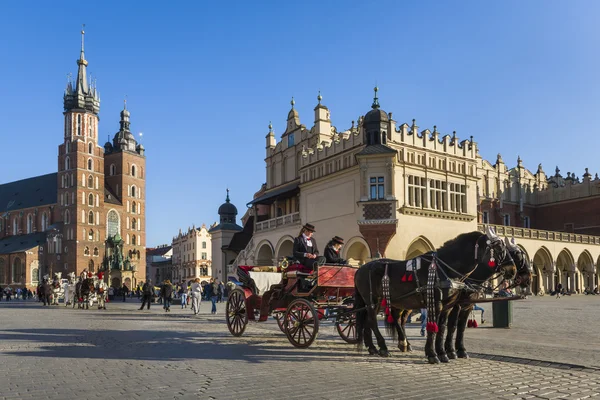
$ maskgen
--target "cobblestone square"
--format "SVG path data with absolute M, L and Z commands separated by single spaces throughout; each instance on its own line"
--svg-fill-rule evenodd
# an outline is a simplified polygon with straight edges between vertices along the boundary
M 404 399 L 556 399 L 591 398 L 600 394 L 600 323 L 597 317 L 600 307 L 600 298 L 593 296 L 572 296 L 556 299 L 547 296 L 514 302 L 514 326 L 510 329 L 492 329 L 491 305 L 484 304 L 486 323 L 475 329 L 467 329 L 466 345 L 473 358 L 434 366 L 427 364 L 422 352 L 422 341 L 415 323 L 409 325 L 408 334 L 416 350 L 409 355 L 395 350 L 391 358 L 370 357 L 342 341 L 336 334 L 332 323 L 323 321 L 317 339 L 311 348 L 304 350 L 293 348 L 273 321 L 251 324 L 241 338 L 232 337 L 227 330 L 223 315 L 224 303 L 219 303 L 217 316 L 209 313 L 209 304 L 204 302 L 200 316 L 192 316 L 190 310 L 174 305 L 170 314 L 165 314 L 160 305 L 153 305 L 150 311 L 138 311 L 138 300 L 116 301 L 108 304 L 108 310 L 75 310 L 61 306 L 48 308 L 34 302 L 0 302 L 0 399 L 267 399 L 365 399 L 369 398 Z

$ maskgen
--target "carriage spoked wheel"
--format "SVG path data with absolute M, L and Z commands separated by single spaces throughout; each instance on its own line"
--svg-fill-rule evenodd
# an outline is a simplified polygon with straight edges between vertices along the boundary
M 246 299 L 242 290 L 233 290 L 228 297 L 226 304 L 226 317 L 228 329 L 232 335 L 237 337 L 241 336 L 244 332 L 248 323 L 248 317 L 246 305 Z
M 356 326 L 356 312 L 351 312 L 353 313 L 343 314 L 338 316 L 335 323 L 337 331 L 340 337 L 346 342 L 350 344 L 358 344 L 358 338 Z
M 316 337 L 318 332 L 319 324 L 317 313 L 312 303 L 302 298 L 293 300 L 288 307 L 283 320 L 283 328 L 290 343 L 297 348 L 307 348 L 312 344 Z
M 283 333 L 286 333 L 284 326 L 284 312 L 275 312 L 274 314 L 273 312 L 273 317 L 276 321 L 279 328 Z

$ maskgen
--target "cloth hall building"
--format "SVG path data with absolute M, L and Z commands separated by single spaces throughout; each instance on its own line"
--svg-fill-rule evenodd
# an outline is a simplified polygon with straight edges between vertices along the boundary
M 63 96 L 64 116 L 63 138 L 58 146 L 57 172 L 0 185 L 0 286 L 29 287 L 36 286 L 44 274 L 75 272 L 78 276 L 85 270 L 92 272 L 105 271 L 105 278 L 112 286 L 119 287 L 125 284 L 131 288 L 145 278 L 145 161 L 144 147 L 136 141 L 130 130 L 130 113 L 125 107 L 121 112 L 119 129 L 112 140 L 102 146 L 99 141 L 99 121 L 100 97 L 96 87 L 87 76 L 87 62 L 84 52 L 84 32 L 83 33 L 76 80 L 68 82 Z M 56 137 L 60 139 L 59 128 Z
M 443 135 L 436 128 L 420 130 L 416 122 L 400 124 L 380 107 L 376 89 L 372 108 L 344 131 L 332 126 L 329 110 L 318 95 L 312 127 L 303 126 L 293 100 L 283 133 L 278 140 L 270 124 L 265 143 L 266 180 L 248 205 L 252 235 L 231 265 L 273 265 L 292 252 L 293 238 L 298 235 L 302 224 L 311 223 L 316 227 L 316 239 L 320 249 L 336 234 L 346 240 L 341 256 L 357 266 L 377 257 L 408 259 L 436 248 L 461 233 L 484 228 L 484 224 L 492 224 L 500 236 L 513 237 L 526 253 L 534 268 L 533 292 L 545 293 L 559 282 L 571 292 L 581 292 L 598 286 L 598 265 L 600 261 L 600 180 L 586 171 L 581 181 L 569 172 L 564 178 L 557 169 L 552 176 L 546 174 L 540 164 L 534 173 L 526 168 L 519 157 L 515 167 L 506 166 L 500 154 L 493 163 L 483 159 L 473 138 L 461 140 L 455 134 Z

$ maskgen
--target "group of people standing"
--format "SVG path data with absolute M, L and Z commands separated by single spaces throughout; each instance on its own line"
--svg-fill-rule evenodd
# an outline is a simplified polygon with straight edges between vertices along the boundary
M 8 286 L 5 288 L 0 287 L 0 302 L 4 297 L 8 302 L 13 298 L 18 299 L 22 298 L 24 300 L 31 299 L 34 297 L 34 293 L 30 289 L 24 288 L 20 288 L 14 289 Z
M 223 284 L 219 283 L 218 279 L 211 278 L 209 283 L 202 286 L 199 278 L 196 278 L 188 288 L 184 285 L 176 289 L 170 280 L 166 280 L 161 284 L 158 296 L 163 305 L 164 312 L 169 312 L 176 293 L 181 301 L 181 309 L 186 308 L 191 301 L 191 309 L 195 316 L 200 313 L 200 309 L 201 301 L 203 297 L 210 300 L 212 304 L 211 314 L 217 314 L 216 303 L 222 300 L 225 289 Z M 149 279 L 141 288 L 142 296 L 142 301 L 141 310 L 147 305 L 148 310 L 153 299 L 155 296 L 154 287 Z

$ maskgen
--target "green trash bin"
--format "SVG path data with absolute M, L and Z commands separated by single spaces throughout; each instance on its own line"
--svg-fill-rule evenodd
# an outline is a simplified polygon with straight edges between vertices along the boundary
M 493 328 L 510 328 L 512 324 L 512 316 L 513 308 L 512 301 L 504 301 L 500 300 L 500 301 L 493 302 L 492 306 L 493 318 Z

